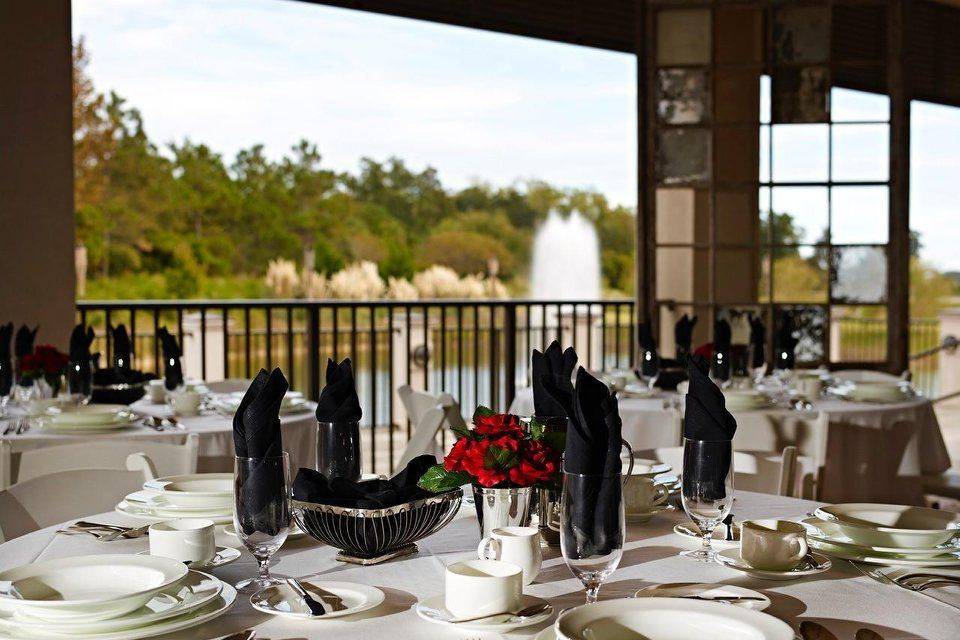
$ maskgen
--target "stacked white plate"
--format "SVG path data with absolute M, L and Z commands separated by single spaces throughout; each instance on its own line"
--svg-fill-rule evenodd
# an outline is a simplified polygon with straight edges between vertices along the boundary
M 770 400 L 768 396 L 757 390 L 749 389 L 730 389 L 724 391 L 725 405 L 728 410 L 754 410 L 764 408 L 770 406 Z
M 814 517 L 802 521 L 807 526 L 810 545 L 821 552 L 841 558 L 869 563 L 896 566 L 938 567 L 960 565 L 960 515 L 927 508 L 880 504 L 854 503 L 828 506 L 817 509 Z
M 125 514 L 150 520 L 158 520 L 174 518 L 204 518 L 211 519 L 218 523 L 226 523 L 232 521 L 233 507 L 233 475 L 228 473 L 210 473 L 169 476 L 146 482 L 142 490 L 128 495 L 117 506 L 117 511 Z
M 94 404 L 74 407 L 51 407 L 46 410 L 40 420 L 41 426 L 45 430 L 81 432 L 102 431 L 126 428 L 134 425 L 139 417 L 125 405 L 103 404 Z
M 76 640 L 134 640 L 193 627 L 225 613 L 236 599 L 236 590 L 211 575 L 189 570 L 178 560 L 142 555 L 92 555 L 33 563 L 0 573 L 0 581 L 8 581 L 23 598 L 0 597 L 0 636 L 7 638 L 43 640 L 67 639 Z
M 211 402 L 215 410 L 221 413 L 231 414 L 236 412 L 243 398 L 245 392 L 235 392 L 224 394 L 216 394 L 212 397 Z M 308 411 L 310 407 L 302 393 L 297 391 L 288 391 L 283 398 L 280 409 L 280 415 Z
M 915 394 L 907 384 L 897 381 L 861 381 L 854 383 L 848 383 L 837 388 L 834 393 L 839 396 L 852 401 L 872 403 L 892 403 L 901 402 L 912 398 Z

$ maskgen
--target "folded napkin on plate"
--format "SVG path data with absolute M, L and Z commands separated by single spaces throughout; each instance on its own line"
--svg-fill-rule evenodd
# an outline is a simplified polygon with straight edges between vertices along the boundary
M 280 370 L 276 368 L 269 374 L 262 368 L 250 385 L 234 416 L 233 429 L 235 452 L 238 457 L 263 459 L 281 456 L 283 452 L 279 414 L 280 407 L 289 384 Z M 273 535 L 277 532 L 275 518 L 270 517 L 269 510 L 275 503 L 277 494 L 286 491 L 282 466 L 273 461 L 261 460 L 256 465 L 239 488 L 244 506 L 243 513 L 238 512 L 235 517 L 245 532 L 261 531 Z
M 8 395 L 12 387 L 13 377 L 13 371 L 11 353 L 11 340 L 14 324 L 12 322 L 5 325 L 0 325 L 0 396 Z
M 757 368 L 762 367 L 766 362 L 765 352 L 766 350 L 766 329 L 765 325 L 760 317 L 750 314 L 750 336 L 749 341 L 751 349 L 751 368 Z
M 567 473 L 589 475 L 589 478 L 571 479 L 568 489 L 571 500 L 571 524 L 562 533 L 568 537 L 568 544 L 581 557 L 604 554 L 622 545 L 621 518 L 620 511 L 622 507 L 621 476 L 622 465 L 620 456 L 622 444 L 621 434 L 622 426 L 616 397 L 603 382 L 595 378 L 581 367 L 577 374 L 573 412 L 569 419 L 564 456 L 564 469 Z
M 691 350 L 693 330 L 697 322 L 697 316 L 690 317 L 685 313 L 676 323 L 674 328 L 676 351 L 676 359 L 681 366 L 685 366 L 687 357 L 689 357 Z
M 93 327 L 87 327 L 82 323 L 76 325 L 71 334 L 69 345 L 69 378 L 71 391 L 79 391 L 85 395 L 90 395 L 91 389 L 93 372 L 91 362 L 90 348 L 95 338 Z
M 112 339 L 113 355 L 111 364 L 114 369 L 122 374 L 129 372 L 131 369 L 131 364 L 132 348 L 130 339 L 124 324 L 121 324 L 116 327 L 110 327 Z
M 562 417 L 566 419 L 572 410 L 574 387 L 573 389 L 572 376 L 578 357 L 573 347 L 562 350 L 558 341 L 554 340 L 543 353 L 536 349 L 532 350 L 531 363 L 532 383 L 535 415 L 540 418 Z
M 784 311 L 781 315 L 779 324 L 776 333 L 776 341 L 775 355 L 773 364 L 775 369 L 793 369 L 795 366 L 795 353 L 799 340 L 794 336 L 795 328 L 795 323 L 793 314 L 788 311 Z
M 39 327 L 38 326 L 31 330 L 26 325 L 22 325 L 18 330 L 15 337 L 14 355 L 18 361 L 26 355 L 33 353 L 34 349 L 34 343 Z
M 316 411 L 316 417 L 319 422 L 336 423 L 346 423 L 359 422 L 362 416 L 362 411 L 358 397 L 350 358 L 346 358 L 338 365 L 328 358 L 326 372 L 326 384 L 320 394 Z
M 707 441 L 732 441 L 737 428 L 736 420 L 725 407 L 724 393 L 709 379 L 707 362 L 700 356 L 694 355 L 691 359 L 688 367 L 689 385 L 685 406 L 683 435 L 685 439 Z M 702 493 L 706 496 L 714 496 L 708 499 L 720 499 L 725 496 L 724 481 L 731 465 L 731 454 L 728 449 L 725 453 L 709 460 L 705 469 L 702 465 L 700 476 L 695 478 L 693 474 L 684 473 L 682 477 L 685 486 L 696 481 L 707 486 L 707 490 Z
M 657 351 L 657 345 L 653 336 L 651 323 L 643 322 L 638 325 L 638 339 L 639 345 L 643 353 L 651 353 L 652 357 L 641 356 L 640 361 L 640 371 L 642 375 L 651 377 L 655 375 L 659 372 L 659 359 Z
M 727 380 L 730 376 L 730 360 L 732 337 L 732 332 L 730 323 L 724 319 L 720 319 L 715 322 L 714 333 L 713 353 L 711 367 L 714 377 L 720 380 Z
M 161 343 L 162 354 L 164 362 L 164 385 L 166 389 L 173 390 L 183 384 L 184 379 L 181 360 L 182 352 L 175 337 L 165 327 L 161 327 L 158 332 L 158 337 Z
M 293 486 L 293 495 L 294 499 L 306 502 L 350 508 L 369 509 L 377 509 L 395 506 L 435 495 L 418 487 L 417 482 L 428 469 L 437 464 L 436 458 L 432 455 L 421 455 L 411 460 L 403 470 L 388 480 L 373 480 L 353 481 L 343 478 L 337 478 L 330 480 L 322 474 L 312 469 L 303 468 L 299 470 Z

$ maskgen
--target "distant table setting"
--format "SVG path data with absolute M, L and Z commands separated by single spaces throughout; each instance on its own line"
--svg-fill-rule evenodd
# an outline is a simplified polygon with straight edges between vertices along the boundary
M 476 407 L 469 425 L 452 426 L 456 439 L 441 461 L 431 454 L 415 456 L 391 478 L 362 476 L 359 457 L 361 408 L 351 361 L 329 362 L 314 416 L 318 427 L 314 464 L 295 468 L 280 416 L 292 400 L 282 370 L 260 371 L 237 401 L 232 420 L 233 473 L 198 473 L 149 479 L 108 513 L 89 514 L 0 543 L 0 640 L 129 640 L 164 635 L 172 640 L 233 640 L 522 637 L 540 640 L 673 640 L 708 637 L 742 640 L 954 638 L 960 617 L 960 514 L 888 503 L 825 503 L 735 489 L 737 419 L 705 358 L 695 353 L 687 358 L 687 388 L 681 427 L 682 465 L 638 456 L 624 437 L 618 396 L 607 383 L 577 365 L 576 353 L 555 343 L 532 354 L 535 413 L 523 416 Z

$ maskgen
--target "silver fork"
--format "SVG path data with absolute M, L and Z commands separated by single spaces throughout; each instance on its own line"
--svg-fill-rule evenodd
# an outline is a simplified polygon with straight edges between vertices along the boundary
M 960 579 L 941 575 L 924 575 L 907 575 L 894 578 L 894 581 L 901 585 L 916 591 L 920 591 L 937 586 L 960 586 Z
M 863 575 L 883 584 L 892 585 L 902 589 L 923 595 L 937 602 L 955 609 L 960 609 L 959 607 L 934 597 L 920 589 L 895 581 L 878 569 L 867 570 L 855 562 L 847 561 Z

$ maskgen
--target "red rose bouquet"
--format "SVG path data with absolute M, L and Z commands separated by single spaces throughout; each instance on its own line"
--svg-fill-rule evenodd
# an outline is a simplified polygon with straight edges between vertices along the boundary
M 45 379 L 56 392 L 60 384 L 61 377 L 65 372 L 69 363 L 69 357 L 51 345 L 45 344 L 37 346 L 33 352 L 22 357 L 19 363 L 21 380 L 32 380 Z
M 563 447 L 563 434 L 549 431 L 533 417 L 527 422 L 512 414 L 498 414 L 481 405 L 474 414 L 472 428 L 453 429 L 458 437 L 443 463 L 431 467 L 419 481 L 419 485 L 429 491 L 442 492 L 470 483 L 487 488 L 538 487 L 555 488 L 559 481 Z

